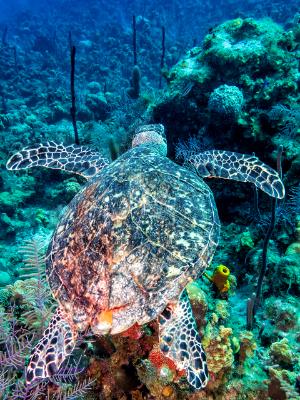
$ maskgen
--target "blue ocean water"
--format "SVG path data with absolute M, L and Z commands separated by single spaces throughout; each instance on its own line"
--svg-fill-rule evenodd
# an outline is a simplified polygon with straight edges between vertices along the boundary
M 298 399 L 300 387 L 299 323 L 300 213 L 300 113 L 299 92 L 300 14 L 299 1 L 214 1 L 140 1 L 0 0 L 0 399 L 267 399 Z

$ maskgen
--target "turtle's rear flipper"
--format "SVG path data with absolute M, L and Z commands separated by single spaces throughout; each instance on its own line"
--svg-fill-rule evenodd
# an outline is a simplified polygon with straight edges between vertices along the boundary
M 237 153 L 228 151 L 214 150 L 210 151 L 206 151 L 198 154 L 193 154 L 186 159 L 186 163 L 192 165 L 196 169 L 198 174 L 203 177 L 215 177 L 235 180 L 238 181 L 255 183 L 254 184 L 269 195 L 276 198 L 282 199 L 285 194 L 284 186 L 277 172 L 267 165 L 261 162 L 256 156 Z
M 47 329 L 46 329 L 42 338 L 32 351 L 26 373 L 26 383 L 29 385 L 35 383 L 36 381 L 51 377 L 57 373 L 63 361 L 73 350 L 75 345 L 76 337 L 69 324 L 63 317 L 61 310 L 59 308 L 52 318 Z
M 202 347 L 195 320 L 193 316 L 192 310 L 186 290 L 184 290 L 181 295 L 178 303 L 173 307 L 167 307 L 159 318 L 160 348 L 164 355 L 172 360 L 176 365 L 179 370 L 185 370 L 187 379 L 191 386 L 198 390 L 205 387 L 208 381 L 208 373 L 205 353 Z
M 81 175 L 88 179 L 98 173 L 103 168 L 109 164 L 109 161 L 100 155 L 100 154 L 82 146 L 72 145 L 65 146 L 62 144 L 57 144 L 54 142 L 48 142 L 46 145 L 40 144 L 35 147 L 30 148 L 26 148 L 19 152 L 14 154 L 8 161 L 6 165 L 7 169 L 14 170 L 26 169 L 38 166 L 41 166 L 53 169 L 58 169 L 63 170 Z

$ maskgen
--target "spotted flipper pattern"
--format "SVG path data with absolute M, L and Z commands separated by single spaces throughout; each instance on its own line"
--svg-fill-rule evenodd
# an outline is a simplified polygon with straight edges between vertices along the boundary
M 185 370 L 188 382 L 191 386 L 197 390 L 204 388 L 208 381 L 208 373 L 205 353 L 203 349 L 195 320 L 193 316 L 191 305 L 186 290 L 184 290 L 181 295 L 179 301 L 176 305 L 167 307 L 159 318 L 160 349 L 164 355 L 172 360 L 176 365 L 178 370 Z
M 35 147 L 30 148 L 26 148 L 15 154 L 8 160 L 6 167 L 10 170 L 15 170 L 26 169 L 38 166 L 42 166 L 47 168 L 64 170 L 70 172 L 81 175 L 88 179 L 94 176 L 102 169 L 109 164 L 109 161 L 100 155 L 100 154 L 82 146 L 72 145 L 65 146 L 51 141 L 46 144 L 40 144 Z
M 32 351 L 26 373 L 26 383 L 30 385 L 40 380 L 51 377 L 57 373 L 63 361 L 74 349 L 76 338 L 76 334 L 68 323 L 64 318 L 63 313 L 59 307 L 51 319 L 51 320 L 47 329 L 46 329 L 42 338 L 34 348 Z
M 271 196 L 280 199 L 284 198 L 285 192 L 284 186 L 277 172 L 267 165 L 261 162 L 256 156 L 237 153 L 228 151 L 213 150 L 191 155 L 186 159 L 186 163 L 192 165 L 200 176 L 205 177 L 215 177 L 245 182 L 251 182 L 257 187 Z

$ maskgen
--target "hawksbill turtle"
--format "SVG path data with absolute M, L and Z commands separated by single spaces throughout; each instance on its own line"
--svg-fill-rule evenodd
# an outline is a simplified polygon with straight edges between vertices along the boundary
M 42 337 L 32 352 L 26 374 L 27 384 L 55 375 L 64 360 L 73 350 L 78 333 L 89 329 L 96 335 L 121 333 L 136 324 L 141 325 L 158 318 L 160 347 L 163 354 L 174 362 L 179 370 L 185 370 L 188 383 L 197 390 L 207 385 L 208 373 L 205 355 L 185 286 L 191 281 L 199 278 L 212 259 L 218 242 L 220 225 L 216 206 L 212 192 L 201 177 L 217 177 L 253 183 L 272 197 L 284 198 L 284 187 L 278 173 L 253 156 L 218 150 L 207 151 L 187 157 L 185 165 L 181 167 L 167 158 L 167 146 L 163 124 L 138 127 L 132 142 L 132 148 L 111 163 L 96 152 L 77 145 L 66 146 L 52 142 L 20 151 L 11 157 L 7 163 L 8 170 L 17 170 L 40 166 L 68 171 L 81 175 L 87 179 L 87 183 L 71 202 L 64 213 L 52 237 L 46 258 L 46 271 L 49 285 L 59 305 Z

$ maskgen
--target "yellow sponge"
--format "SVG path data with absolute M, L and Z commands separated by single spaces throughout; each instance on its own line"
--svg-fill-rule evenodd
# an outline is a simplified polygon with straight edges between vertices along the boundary
M 229 268 L 221 264 L 215 268 L 214 272 L 212 276 L 210 276 L 205 273 L 204 274 L 205 277 L 215 284 L 218 289 L 221 293 L 226 292 L 229 290 L 230 286 L 228 279 L 230 272 Z

